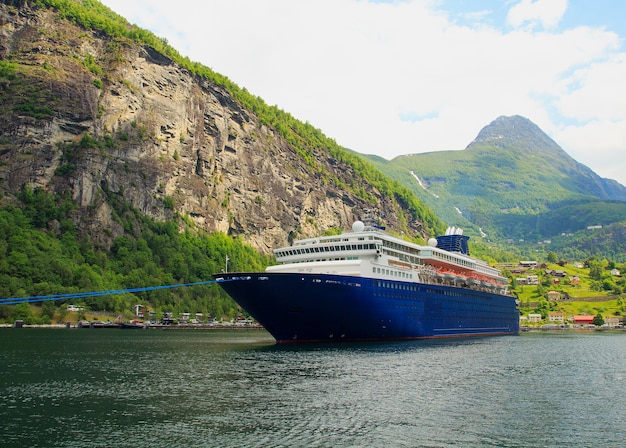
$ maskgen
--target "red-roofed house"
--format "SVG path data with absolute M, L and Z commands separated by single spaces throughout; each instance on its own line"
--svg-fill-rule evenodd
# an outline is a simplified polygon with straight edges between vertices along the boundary
M 575 315 L 574 318 L 574 324 L 582 324 L 580 325 L 589 324 L 593 324 L 594 316 L 588 315 Z

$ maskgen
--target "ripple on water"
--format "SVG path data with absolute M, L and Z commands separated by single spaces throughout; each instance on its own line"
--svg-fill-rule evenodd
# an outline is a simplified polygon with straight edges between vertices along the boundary
M 446 446 L 540 447 L 575 446 L 618 446 L 624 439 L 625 416 L 620 405 L 626 398 L 625 388 L 621 387 L 626 369 L 626 335 L 541 334 L 499 338 L 337 345 L 275 346 L 263 332 L 131 332 L 79 330 L 25 331 L 0 332 L 0 419 L 7 442 L 17 446 L 137 446 L 259 447 Z

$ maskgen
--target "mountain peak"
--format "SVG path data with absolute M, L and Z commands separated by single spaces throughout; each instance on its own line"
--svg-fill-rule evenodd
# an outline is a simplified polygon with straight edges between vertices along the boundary
M 500 116 L 482 129 L 474 141 L 465 148 L 476 154 L 487 155 L 492 159 L 497 156 L 511 159 L 524 160 L 524 166 L 536 172 L 547 172 L 552 169 L 551 177 L 557 178 L 565 176 L 566 180 L 561 181 L 568 190 L 584 194 L 590 194 L 604 200 L 617 200 L 624 201 L 626 197 L 626 189 L 615 181 L 601 178 L 589 168 L 575 160 L 533 122 L 526 118 L 518 115 L 512 116 Z
M 468 145 L 466 149 L 476 146 L 481 146 L 486 145 L 514 149 L 529 153 L 542 153 L 553 152 L 562 153 L 564 152 L 556 142 L 555 142 L 535 124 L 527 118 L 517 115 L 512 116 L 500 116 L 482 129 L 474 140 Z

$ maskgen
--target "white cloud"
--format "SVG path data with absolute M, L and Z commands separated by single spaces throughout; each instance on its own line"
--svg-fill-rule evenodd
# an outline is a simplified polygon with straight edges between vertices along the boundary
M 567 126 L 554 132 L 555 138 L 561 146 L 568 147 L 570 155 L 580 162 L 586 165 L 604 177 L 617 180 L 624 185 L 624 171 L 626 167 L 624 161 L 624 150 L 626 146 L 626 117 L 619 120 L 614 121 L 606 120 L 593 120 L 581 126 Z
M 515 28 L 526 25 L 532 28 L 539 23 L 545 28 L 553 28 L 557 26 L 561 20 L 567 8 L 567 0 L 522 0 L 509 10 L 507 17 L 507 22 Z
M 345 147 L 390 158 L 401 154 L 464 148 L 484 126 L 500 115 L 523 115 L 537 124 L 573 156 L 603 176 L 616 178 L 626 185 L 626 158 L 622 157 L 626 124 L 625 53 L 620 52 L 620 36 L 597 28 L 581 27 L 560 31 L 553 29 L 566 10 L 567 1 L 522 0 L 510 7 L 508 19 L 514 30 L 484 25 L 472 28 L 453 23 L 447 14 L 434 9 L 432 0 L 374 3 L 361 0 L 212 0 L 206 1 L 178 0 L 174 8 L 169 0 L 138 1 L 104 0 L 105 4 L 137 24 L 166 39 L 183 54 L 214 69 L 261 98 L 310 123 Z M 597 157 L 584 158 L 584 154 L 612 154 L 612 171 L 605 168 Z M 533 31 L 535 24 L 541 24 L 545 31 Z
M 597 63 L 592 63 L 573 72 L 571 76 L 564 79 L 563 94 L 556 102 L 563 116 L 571 117 L 582 122 L 593 120 L 601 120 L 607 122 L 623 119 L 626 114 L 626 88 L 622 87 L 626 78 L 626 54 L 622 53 Z

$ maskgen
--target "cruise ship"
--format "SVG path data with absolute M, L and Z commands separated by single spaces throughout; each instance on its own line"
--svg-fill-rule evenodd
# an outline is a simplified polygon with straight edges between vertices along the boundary
M 485 336 L 519 334 L 519 309 L 517 300 L 507 291 L 507 279 L 485 262 L 469 256 L 468 239 L 460 229 L 449 228 L 444 235 L 430 239 L 426 245 L 419 245 L 391 235 L 384 228 L 357 221 L 347 233 L 296 240 L 293 245 L 273 250 L 278 265 L 268 267 L 263 273 L 244 272 L 215 274 L 216 282 L 276 339 L 277 343 L 392 340 Z

